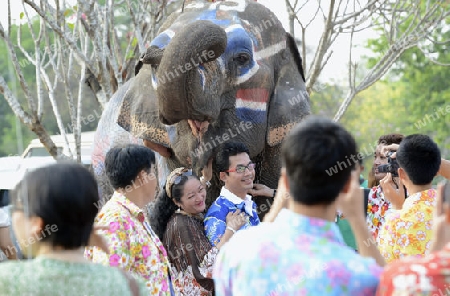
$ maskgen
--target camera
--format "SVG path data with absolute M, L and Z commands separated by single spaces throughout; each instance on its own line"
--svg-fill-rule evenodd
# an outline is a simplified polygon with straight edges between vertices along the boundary
M 395 151 L 391 151 L 387 153 L 388 163 L 383 165 L 379 165 L 377 168 L 378 172 L 381 173 L 391 173 L 393 177 L 398 177 L 398 170 L 399 166 L 395 158 L 391 158 L 391 157 L 394 152 Z

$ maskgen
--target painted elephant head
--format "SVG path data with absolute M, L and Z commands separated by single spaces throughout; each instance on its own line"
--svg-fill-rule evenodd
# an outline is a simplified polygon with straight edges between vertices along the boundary
M 257 169 L 257 181 L 276 188 L 280 166 L 279 151 L 281 142 L 288 131 L 310 113 L 309 97 L 305 89 L 305 82 L 300 55 L 294 40 L 284 29 L 274 14 L 261 4 L 251 1 L 236 0 L 212 3 L 200 1 L 189 3 L 184 9 L 171 15 L 136 66 L 136 76 L 131 83 L 124 99 L 118 120 L 119 124 L 134 135 L 143 139 L 147 146 L 160 153 L 166 159 L 170 170 L 179 165 L 193 167 L 198 173 L 214 153 L 214 149 L 223 141 L 241 141 L 249 147 L 251 158 L 259 162 Z

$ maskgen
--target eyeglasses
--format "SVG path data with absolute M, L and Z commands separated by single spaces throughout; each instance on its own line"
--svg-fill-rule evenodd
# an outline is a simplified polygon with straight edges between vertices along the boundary
M 250 162 L 247 166 L 243 165 L 237 165 L 235 169 L 231 169 L 224 172 L 235 172 L 240 174 L 244 173 L 246 169 L 249 169 L 249 171 L 255 170 L 254 169 L 256 165 L 255 163 Z

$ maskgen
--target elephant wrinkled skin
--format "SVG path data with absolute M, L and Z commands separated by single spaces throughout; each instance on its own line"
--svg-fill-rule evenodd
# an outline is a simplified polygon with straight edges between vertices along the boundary
M 310 101 L 306 91 L 301 59 L 293 38 L 284 29 L 274 14 L 261 4 L 251 1 L 236 0 L 212 3 L 200 1 L 190 2 L 181 10 L 170 16 L 136 66 L 136 75 L 127 86 L 117 120 L 118 124 L 135 137 L 143 139 L 146 146 L 159 153 L 158 175 L 161 185 L 170 170 L 180 166 L 192 167 L 197 174 L 201 175 L 201 170 L 213 156 L 218 145 L 226 141 L 241 141 L 249 147 L 251 159 L 257 163 L 255 182 L 262 183 L 272 188 L 276 188 L 281 166 L 280 155 L 281 142 L 290 129 L 310 113 Z M 214 172 L 213 187 L 208 193 L 207 205 L 218 195 L 220 188 L 218 172 Z M 271 200 L 259 198 L 255 201 L 261 206 L 261 216 L 268 210 Z

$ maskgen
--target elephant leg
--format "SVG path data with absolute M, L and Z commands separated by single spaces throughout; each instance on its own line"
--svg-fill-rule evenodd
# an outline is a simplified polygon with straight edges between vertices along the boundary
M 263 184 L 267 186 L 272 189 L 276 189 L 278 185 L 278 176 L 280 175 L 281 167 L 281 143 L 272 147 L 267 145 L 262 153 L 262 157 L 260 167 L 260 169 L 255 179 L 255 182 Z M 257 206 L 257 212 L 260 219 L 262 221 L 264 217 L 269 211 L 273 203 L 273 197 L 255 196 L 254 200 Z

